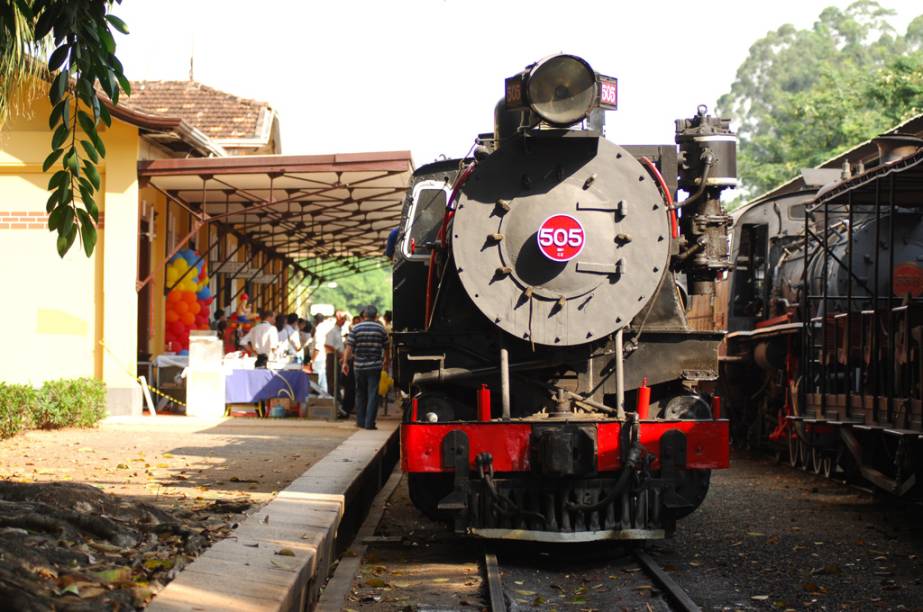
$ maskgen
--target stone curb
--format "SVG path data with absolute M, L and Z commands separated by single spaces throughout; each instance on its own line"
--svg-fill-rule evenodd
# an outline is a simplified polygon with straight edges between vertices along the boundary
M 182 570 L 154 599 L 146 609 L 151 612 L 163 612 L 229 610 L 239 611 L 260 610 L 300 611 L 311 610 L 317 602 L 319 591 L 329 573 L 330 566 L 354 535 L 376 494 L 390 474 L 397 460 L 399 449 L 398 423 L 393 421 L 379 422 L 380 430 L 359 430 L 315 464 L 257 512 L 247 517 L 229 537 L 216 543 Z

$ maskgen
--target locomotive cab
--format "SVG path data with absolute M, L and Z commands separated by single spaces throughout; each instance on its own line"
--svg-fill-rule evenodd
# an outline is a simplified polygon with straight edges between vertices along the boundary
M 479 139 L 473 158 L 437 162 L 417 169 L 409 190 L 393 265 L 395 380 L 407 396 L 402 427 L 402 463 L 415 504 L 429 514 L 451 520 L 456 531 L 482 537 L 564 541 L 660 538 L 705 498 L 710 470 L 728 466 L 727 426 L 706 386 L 717 377 L 717 348 L 722 332 L 691 327 L 680 286 L 687 285 L 693 298 L 709 299 L 715 278 L 726 266 L 726 221 L 717 202 L 722 190 L 733 184 L 733 139 L 726 122 L 699 111 L 694 118 L 677 122 L 676 145 L 618 146 L 604 137 L 603 111 L 617 108 L 617 80 L 597 73 L 578 56 L 556 55 L 536 63 L 505 81 L 504 97 L 496 107 L 494 133 Z M 680 216 L 673 199 L 678 186 L 691 193 Z

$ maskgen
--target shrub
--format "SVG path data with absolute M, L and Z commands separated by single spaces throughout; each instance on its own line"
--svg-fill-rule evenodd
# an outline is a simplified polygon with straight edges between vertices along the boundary
M 37 396 L 35 389 L 28 385 L 7 384 L 0 382 L 0 438 L 9 438 L 23 430 L 29 423 L 29 418 L 36 402 Z
M 104 384 L 97 380 L 88 378 L 48 380 L 38 393 L 37 401 L 33 404 L 32 423 L 35 428 L 50 429 L 68 426 L 89 427 L 94 425 L 105 416 L 106 389 Z

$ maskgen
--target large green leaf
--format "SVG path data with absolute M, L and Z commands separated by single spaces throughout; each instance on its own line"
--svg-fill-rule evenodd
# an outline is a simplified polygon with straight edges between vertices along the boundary
M 97 229 L 92 223 L 86 222 L 88 223 L 81 223 L 80 229 L 85 253 L 88 258 L 92 255 L 97 239 Z M 83 212 L 85 211 L 79 210 L 77 212 Z
M 66 206 L 58 206 L 50 213 L 48 220 L 48 227 L 49 231 L 55 231 L 60 227 L 62 219 L 64 219 L 65 211 L 70 208 Z
M 129 32 L 127 25 L 123 20 L 114 15 L 108 14 L 110 15 L 106 15 L 106 20 L 115 27 L 116 30 L 123 34 L 128 34 Z
M 67 90 L 69 76 L 69 72 L 66 68 L 58 74 L 53 81 L 49 91 L 50 100 L 55 106 L 63 98 Z
M 67 57 L 70 50 L 70 44 L 65 44 L 58 47 L 50 56 L 48 62 L 48 68 L 52 71 L 56 70 L 62 66 Z
M 56 149 L 61 147 L 67 139 L 70 133 L 70 132 L 66 123 L 61 123 L 58 127 L 54 133 L 52 139 L 52 148 Z
M 65 98 L 55 105 L 49 117 L 49 129 L 55 129 L 55 126 L 63 119 L 66 123 L 69 119 L 70 113 L 70 107 L 69 98 Z
M 60 170 L 55 172 L 49 180 L 47 189 L 50 191 L 58 187 L 66 184 L 69 180 L 69 173 L 65 170 Z
M 94 163 L 98 163 L 100 158 L 95 148 L 91 142 L 87 140 L 81 140 L 80 143 L 87 155 Z
M 83 165 L 84 174 L 94 186 L 95 190 L 99 190 L 101 185 L 101 178 L 94 164 L 88 160 L 84 160 L 84 167 Z
M 69 232 L 66 234 L 60 232 L 57 241 L 57 249 L 59 256 L 63 258 L 72 246 L 77 236 L 78 230 L 76 225 L 72 225 Z
M 96 126 L 94 121 L 86 112 L 82 110 L 77 110 L 77 117 L 81 127 L 86 134 L 90 135 L 96 132 Z
M 90 138 L 93 142 L 94 146 L 101 157 L 105 157 L 106 151 L 104 143 L 101 137 L 96 133 L 92 133 L 94 134 L 89 134 Z
M 43 172 L 47 172 L 55 163 L 62 154 L 64 150 L 61 148 L 56 148 L 47 156 L 43 164 Z

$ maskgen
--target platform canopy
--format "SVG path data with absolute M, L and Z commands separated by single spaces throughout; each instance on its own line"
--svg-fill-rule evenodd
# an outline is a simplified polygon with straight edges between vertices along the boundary
M 391 229 L 398 226 L 405 194 L 413 169 L 410 151 L 381 152 L 302 156 L 280 155 L 148 160 L 139 162 L 139 178 L 191 212 L 203 223 L 223 226 L 255 247 L 304 271 L 304 261 L 325 262 L 323 278 L 330 279 L 381 265 L 387 237 Z

